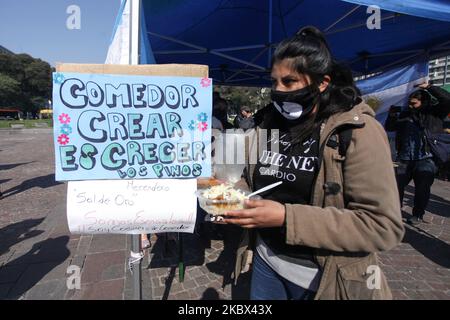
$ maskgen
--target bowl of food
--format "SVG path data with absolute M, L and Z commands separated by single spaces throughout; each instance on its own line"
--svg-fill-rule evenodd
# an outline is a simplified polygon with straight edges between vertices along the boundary
M 207 212 L 208 215 L 205 220 L 210 221 L 222 221 L 224 214 L 228 211 L 244 209 L 244 201 L 248 198 L 249 192 L 244 191 L 235 188 L 231 185 L 224 184 L 220 184 L 196 191 L 200 207 Z

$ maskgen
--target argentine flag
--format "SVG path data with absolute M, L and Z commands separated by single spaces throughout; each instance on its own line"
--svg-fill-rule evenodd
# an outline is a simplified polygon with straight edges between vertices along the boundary
M 363 100 L 375 110 L 377 120 L 384 124 L 387 118 L 390 107 L 394 105 L 404 107 L 408 106 L 408 96 L 414 91 L 419 89 L 415 85 L 423 83 L 428 80 L 428 62 L 423 62 L 396 68 L 364 80 L 357 81 L 356 84 L 361 91 Z M 396 159 L 395 138 L 395 132 L 387 132 L 393 161 Z
M 392 105 L 406 107 L 408 104 L 408 96 L 414 91 L 420 89 L 413 86 L 423 83 L 428 80 L 428 62 L 422 62 L 413 65 L 405 66 L 396 68 L 364 80 L 357 81 L 356 84 L 361 91 L 363 98 L 376 112 L 376 117 L 383 125 L 387 117 L 389 109 Z
M 130 17 L 131 13 L 130 10 L 131 2 L 136 0 L 122 0 L 121 5 L 116 20 L 106 59 L 104 64 L 129 64 L 130 56 Z M 147 30 L 143 14 L 143 10 L 141 10 L 140 27 L 140 64 L 154 64 L 155 62 L 151 46 L 147 36 Z

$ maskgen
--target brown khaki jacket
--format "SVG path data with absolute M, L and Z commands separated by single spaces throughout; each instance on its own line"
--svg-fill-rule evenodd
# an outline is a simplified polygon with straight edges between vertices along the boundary
M 320 145 L 324 148 L 321 166 L 313 190 L 312 205 L 286 204 L 286 243 L 293 245 L 302 245 L 315 248 L 315 259 L 322 273 L 320 284 L 314 299 L 391 299 L 392 296 L 385 277 L 379 268 L 376 252 L 388 250 L 399 244 L 405 232 L 401 218 L 400 204 L 388 140 L 384 129 L 374 117 L 374 113 L 370 107 L 362 103 L 347 112 L 334 115 L 321 126 Z M 234 273 L 236 282 L 240 273 L 248 267 L 254 247 L 254 231 L 245 231 L 237 253 L 237 259 Z M 328 139 L 342 126 L 353 126 L 352 138 L 345 157 L 341 157 L 337 149 L 326 146 Z M 337 194 L 327 194 L 323 185 L 330 182 L 339 184 L 341 191 Z M 258 143 L 256 134 L 250 135 L 249 149 L 250 155 Z M 255 165 L 247 165 L 248 177 L 252 178 Z

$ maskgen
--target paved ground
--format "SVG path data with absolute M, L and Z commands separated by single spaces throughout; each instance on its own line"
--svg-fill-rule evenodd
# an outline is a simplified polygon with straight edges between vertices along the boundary
M 29 129 L 25 130 L 0 130 L 0 188 L 6 194 L 0 201 L 0 299 L 131 299 L 131 278 L 127 268 L 127 258 L 130 246 L 130 237 L 120 235 L 82 236 L 69 234 L 65 214 L 66 185 L 54 181 L 51 133 L 50 129 Z M 230 278 L 233 266 L 233 256 L 239 237 L 239 229 L 229 226 L 221 226 L 215 229 L 208 228 L 199 235 L 184 235 L 183 240 L 185 261 L 187 265 L 184 282 L 178 280 L 178 248 L 176 243 L 152 236 L 153 247 L 146 253 L 142 266 L 144 299 L 246 299 L 248 295 L 248 275 L 241 278 L 237 286 L 232 286 Z M 428 222 L 417 228 L 407 226 L 407 232 L 402 244 L 395 249 L 381 255 L 382 264 L 396 299 L 450 299 L 450 182 L 436 181 L 433 187 L 433 193 L 426 218 Z M 73 264 L 81 269 L 81 286 L 79 290 L 67 288 L 67 268 Z M 414 189 L 410 187 L 406 196 L 405 217 L 411 212 L 412 193 Z

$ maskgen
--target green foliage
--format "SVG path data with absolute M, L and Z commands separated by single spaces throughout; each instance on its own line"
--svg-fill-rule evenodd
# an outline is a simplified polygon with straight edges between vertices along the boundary
M 228 114 L 233 115 L 238 114 L 240 110 L 240 107 L 245 105 L 249 107 L 254 112 L 255 112 L 270 103 L 270 89 L 266 88 L 240 87 L 224 86 L 215 86 L 215 91 L 220 93 L 220 96 L 228 101 L 229 107 Z
M 4 74 L 0 73 L 0 105 L 7 107 L 8 106 L 13 106 L 16 100 L 18 99 L 20 90 L 20 83 L 12 78 Z
M 17 108 L 24 112 L 31 112 L 36 113 L 45 106 L 45 102 L 51 97 L 52 79 L 51 77 L 52 69 L 48 63 L 39 59 L 36 59 L 26 54 L 19 54 L 15 55 L 7 54 L 0 54 L 0 107 L 12 107 Z M 4 87 L 7 91 L 2 91 Z

